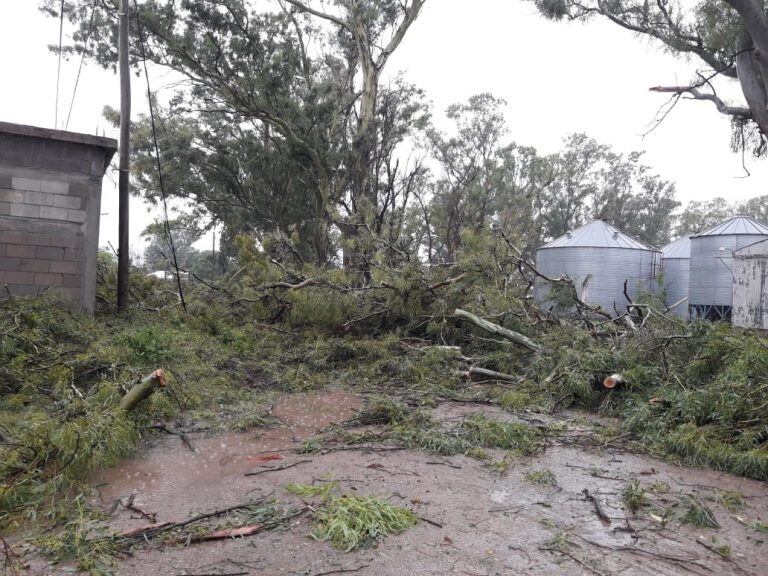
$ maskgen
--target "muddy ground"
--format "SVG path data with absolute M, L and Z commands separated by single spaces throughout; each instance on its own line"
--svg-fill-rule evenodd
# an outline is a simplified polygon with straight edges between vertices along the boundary
M 238 575 L 276 575 L 315 576 L 335 574 L 384 575 L 577 575 L 586 574 L 619 575 L 733 574 L 759 576 L 768 575 L 768 535 L 755 528 L 768 521 L 768 487 L 763 483 L 709 471 L 685 468 L 624 451 L 610 443 L 584 442 L 594 427 L 580 415 L 561 416 L 568 429 L 538 456 L 515 459 L 505 475 L 492 470 L 480 460 L 463 456 L 441 457 L 405 450 L 374 451 L 356 450 L 304 455 L 294 452 L 300 443 L 333 423 L 350 420 L 363 404 L 361 397 L 334 390 L 278 398 L 271 412 L 282 424 L 278 427 L 218 435 L 188 434 L 195 451 L 189 450 L 178 436 L 164 435 L 149 439 L 135 457 L 95 476 L 95 503 L 110 512 L 117 501 L 134 495 L 135 507 L 155 516 L 157 521 L 183 520 L 193 514 L 226 508 L 263 496 L 300 506 L 304 504 L 284 491 L 285 484 L 339 480 L 344 492 L 379 495 L 393 503 L 411 508 L 424 519 L 416 528 L 347 554 L 308 537 L 312 518 L 306 513 L 275 529 L 244 538 L 184 545 L 163 545 L 153 542 L 137 547 L 116 566 L 119 574 L 129 576 Z M 688 495 L 697 496 L 710 507 L 720 525 L 720 529 L 695 528 L 678 520 L 663 521 L 664 510 L 683 512 Z M 435 416 L 446 423 L 477 410 L 501 419 L 514 417 L 498 409 L 481 405 L 445 403 L 435 408 Z M 107 528 L 120 533 L 151 521 L 119 505 L 114 508 Z M 635 478 L 647 491 L 649 505 L 632 514 L 621 499 L 626 484 Z M 715 500 L 719 490 L 739 491 L 744 497 L 744 509 L 731 511 Z M 71 573 L 73 568 L 44 565 L 33 561 L 29 574 L 49 575 Z M 530 472 L 551 470 L 556 484 L 534 483 Z M 585 498 L 584 489 L 594 496 L 609 520 L 599 518 L 594 502 Z M 246 476 L 250 472 L 292 465 L 284 469 Z M 531 420 L 551 420 L 550 416 L 528 415 Z M 280 459 L 265 461 L 268 454 Z

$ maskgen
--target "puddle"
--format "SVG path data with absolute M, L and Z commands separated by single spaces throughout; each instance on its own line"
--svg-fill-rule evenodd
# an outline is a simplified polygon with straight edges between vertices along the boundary
M 320 432 L 329 425 L 352 418 L 364 405 L 359 396 L 338 390 L 328 390 L 285 396 L 277 400 L 270 413 L 283 424 L 272 429 L 239 433 L 228 433 L 205 438 L 195 437 L 190 438 L 196 450 L 191 452 L 176 436 L 165 436 L 158 438 L 132 458 L 123 460 L 117 466 L 96 473 L 92 479 L 102 505 L 110 506 L 115 500 L 136 494 L 135 504 L 145 506 L 158 514 L 158 520 L 178 515 L 178 510 L 188 507 L 190 499 L 204 507 L 207 501 L 217 501 L 224 486 L 231 486 L 232 490 L 243 481 L 243 475 L 262 466 L 273 466 L 285 457 L 280 453 L 294 448 L 302 441 Z

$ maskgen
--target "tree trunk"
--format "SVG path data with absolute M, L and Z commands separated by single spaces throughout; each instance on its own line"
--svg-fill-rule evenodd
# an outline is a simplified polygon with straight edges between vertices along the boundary
M 768 67 L 762 57 L 758 58 L 751 39 L 747 39 L 744 43 L 742 50 L 736 57 L 737 72 L 742 91 L 755 121 L 764 135 L 768 136 Z

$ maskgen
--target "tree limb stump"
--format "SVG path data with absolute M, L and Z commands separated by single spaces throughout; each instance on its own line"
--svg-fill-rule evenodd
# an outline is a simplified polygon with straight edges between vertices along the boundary
M 150 396 L 158 388 L 162 388 L 166 386 L 166 378 L 162 369 L 158 369 L 142 380 L 131 389 L 120 401 L 119 408 L 129 412 L 134 409 L 144 400 Z

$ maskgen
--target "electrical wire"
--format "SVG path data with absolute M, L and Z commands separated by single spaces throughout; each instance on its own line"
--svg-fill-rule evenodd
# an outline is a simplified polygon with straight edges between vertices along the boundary
M 82 70 L 83 68 L 86 54 L 86 50 L 90 39 L 93 27 L 96 6 L 95 3 L 92 7 L 91 12 L 88 30 L 85 40 L 75 83 L 64 129 L 67 130 L 69 125 L 78 88 Z
M 61 0 L 60 11 L 60 20 L 58 60 L 55 102 L 55 116 L 54 129 L 58 129 L 59 94 L 60 88 L 61 67 L 62 61 L 63 35 L 64 18 L 65 0 Z
M 147 87 L 147 93 L 150 115 L 151 126 L 156 162 L 157 172 L 163 207 L 164 221 L 164 228 L 167 242 L 171 250 L 172 258 L 172 263 L 176 273 L 177 284 L 180 300 L 183 308 L 186 312 L 187 308 L 182 286 L 180 272 L 178 264 L 177 254 L 168 217 L 167 197 L 166 197 L 159 146 L 157 136 L 154 105 L 148 72 L 143 27 L 140 18 L 137 0 L 134 1 L 141 53 L 146 81 Z

